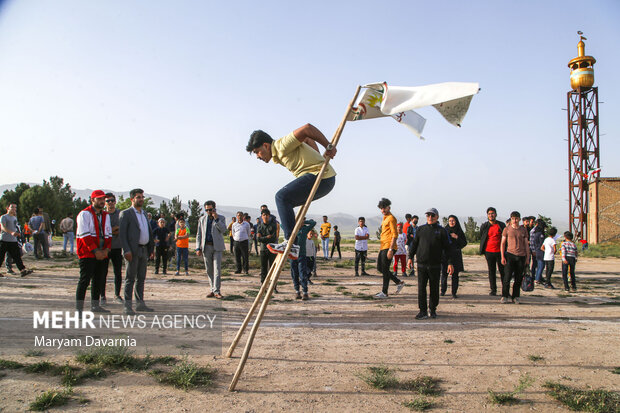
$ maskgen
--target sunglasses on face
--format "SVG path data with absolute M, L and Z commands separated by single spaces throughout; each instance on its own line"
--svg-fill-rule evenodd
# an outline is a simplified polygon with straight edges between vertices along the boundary
M 117 201 L 114 199 L 108 199 L 104 202 L 109 203 L 113 203 Z
M 213 211 L 213 208 L 205 208 L 206 212 L 210 212 Z
M 433 213 L 426 213 L 426 216 L 429 217 L 434 217 L 437 215 Z

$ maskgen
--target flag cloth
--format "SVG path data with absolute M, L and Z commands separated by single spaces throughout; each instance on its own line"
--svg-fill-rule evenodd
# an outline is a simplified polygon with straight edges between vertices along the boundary
M 421 135 L 427 120 L 413 110 L 421 107 L 432 106 L 450 123 L 459 127 L 467 112 L 473 96 L 479 92 L 479 83 L 450 82 L 414 87 L 389 86 L 384 82 L 365 85 L 365 90 L 360 99 L 358 104 L 349 115 L 348 120 L 352 121 L 390 116 L 400 123 L 407 127 L 417 136 L 423 139 Z

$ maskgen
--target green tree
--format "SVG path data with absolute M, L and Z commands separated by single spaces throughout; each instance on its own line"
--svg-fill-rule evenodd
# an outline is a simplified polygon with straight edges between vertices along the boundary
M 171 213 L 170 209 L 168 205 L 165 201 L 161 201 L 158 212 L 159 214 L 163 214 L 166 220 L 168 220 Z
M 21 194 L 19 201 L 18 216 L 19 221 L 22 222 L 28 221 L 36 207 L 43 207 L 46 212 L 52 217 L 55 209 L 53 203 L 54 195 L 52 189 L 48 186 L 37 185 L 29 188 Z
M 0 200 L 0 208 L 3 214 L 9 205 L 15 203 L 18 207 L 18 213 L 20 209 L 19 200 L 21 196 L 26 190 L 31 186 L 25 183 L 20 183 L 12 190 L 5 190 Z
M 118 196 L 116 208 L 122 211 L 122 210 L 127 209 L 132 206 L 130 198 L 124 198 L 123 194 Z
M 480 229 L 477 224 L 473 217 L 468 217 L 465 226 L 465 233 L 468 243 L 475 243 L 479 242 L 481 237 L 480 233 Z
M 551 228 L 553 226 L 551 218 L 539 214 L 537 219 L 541 219 L 546 223 L 547 227 L 547 228 Z
M 201 204 L 195 199 L 188 202 L 190 214 L 188 218 L 188 222 L 190 233 L 195 235 L 197 230 L 198 222 L 202 212 Z
M 171 212 L 177 214 L 183 212 L 184 212 L 187 217 L 187 213 L 183 208 L 183 207 L 181 199 L 179 195 L 178 195 L 174 197 L 173 197 L 170 202 L 170 208 Z

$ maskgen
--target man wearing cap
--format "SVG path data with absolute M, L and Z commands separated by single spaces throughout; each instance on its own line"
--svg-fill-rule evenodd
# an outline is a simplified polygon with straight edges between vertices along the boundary
M 103 210 L 105 203 L 105 193 L 100 190 L 94 190 L 91 195 L 91 205 L 80 212 L 77 217 L 77 254 L 79 259 L 80 275 L 76 291 L 76 309 L 81 313 L 83 309 L 87 287 L 91 284 L 91 311 L 95 312 L 108 313 L 109 311 L 100 306 L 100 297 L 105 285 L 105 275 L 107 268 L 107 258 L 111 247 L 112 235 L 112 230 L 107 212 Z
M 450 250 L 450 241 L 446 230 L 438 224 L 439 215 L 436 208 L 429 208 L 426 212 L 427 224 L 420 226 L 417 231 L 409 252 L 408 268 L 413 268 L 413 256 L 417 254 L 418 274 L 418 299 L 419 313 L 415 316 L 416 320 L 428 318 L 428 309 L 430 306 L 430 314 L 431 318 L 436 318 L 436 310 L 439 300 L 439 294 L 440 276 L 442 256 L 444 252 L 448 258 L 448 266 L 447 271 L 450 276 L 455 271 L 451 261 Z M 426 287 L 427 283 L 430 284 L 430 302 L 427 304 L 427 294 Z
M 142 189 L 137 188 L 130 191 L 131 207 L 120 212 L 119 235 L 126 263 L 126 271 L 124 295 L 125 313 L 131 315 L 136 314 L 132 308 L 132 299 L 135 283 L 135 295 L 137 303 L 136 311 L 147 312 L 153 312 L 152 308 L 146 306 L 144 299 L 144 287 L 148 258 L 153 258 L 154 242 L 151 228 L 148 221 L 146 213 L 143 209 L 144 199 L 144 193 Z
M 258 158 L 266 163 L 272 160 L 275 164 L 280 164 L 293 173 L 296 179 L 286 185 L 276 193 L 276 204 L 284 235 L 284 242 L 280 244 L 271 244 L 267 247 L 274 253 L 283 253 L 295 226 L 295 216 L 294 207 L 303 205 L 306 201 L 326 158 L 333 158 L 337 151 L 320 130 L 310 124 L 306 124 L 286 136 L 276 140 L 262 130 L 257 130 L 252 133 L 246 149 L 249 153 L 254 153 Z M 319 199 L 327 195 L 334 187 L 336 173 L 331 165 L 327 165 L 313 200 Z M 300 246 L 292 245 L 288 256 L 293 259 L 297 258 Z M 319 151 L 317 143 L 325 147 L 326 151 L 322 157 Z

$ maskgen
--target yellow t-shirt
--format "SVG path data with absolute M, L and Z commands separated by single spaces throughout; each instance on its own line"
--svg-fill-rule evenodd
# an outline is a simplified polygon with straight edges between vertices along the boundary
M 310 173 L 316 175 L 318 174 L 325 160 L 321 154 L 305 143 L 299 142 L 292 132 L 290 134 L 275 141 L 271 144 L 272 158 L 273 162 L 277 164 L 281 164 L 294 174 L 295 177 L 299 177 L 305 174 Z M 322 179 L 333 177 L 336 173 L 332 166 L 328 165 Z
M 380 242 L 380 250 L 389 249 L 392 245 L 393 239 L 398 237 L 397 228 L 397 222 L 395 217 L 391 213 L 384 216 L 382 222 L 382 228 Z
M 331 228 L 331 224 L 328 222 L 321 224 L 320 231 L 321 236 L 325 238 L 325 237 L 329 237 L 330 232 Z

